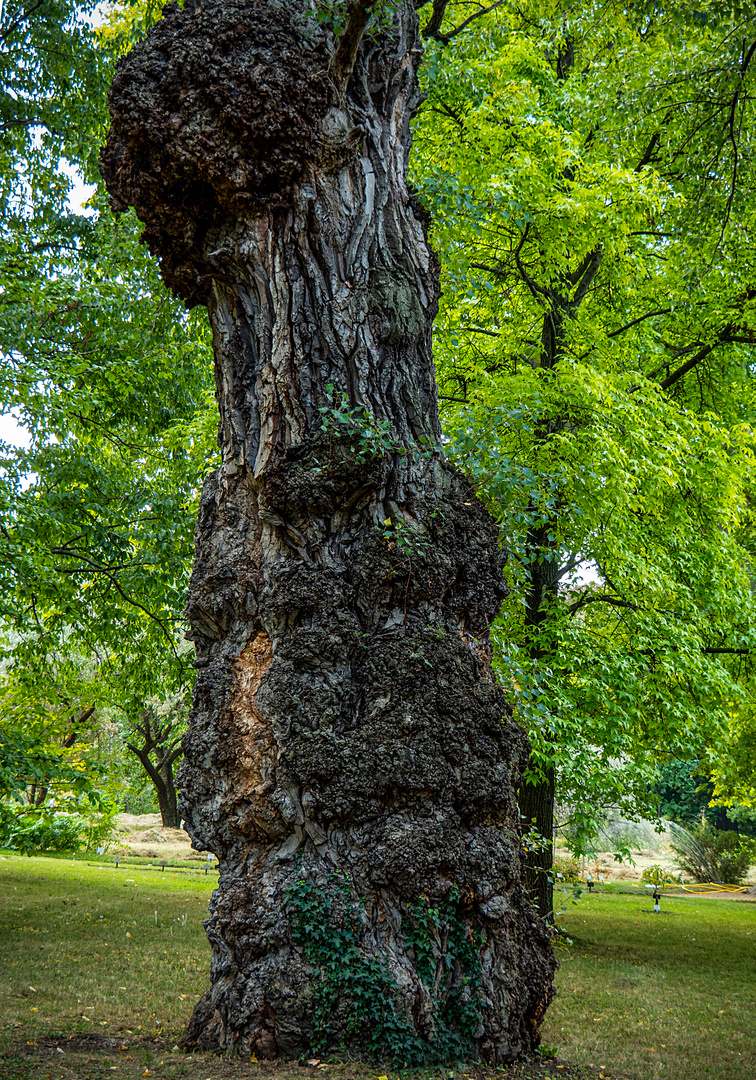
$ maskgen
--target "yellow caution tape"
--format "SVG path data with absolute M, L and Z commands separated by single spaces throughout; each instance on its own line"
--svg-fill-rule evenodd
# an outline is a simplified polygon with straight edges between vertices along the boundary
M 683 884 L 681 887 L 687 892 L 696 893 L 721 892 L 731 894 L 738 894 L 747 892 L 751 887 L 750 885 L 740 886 L 712 882 L 708 883 L 703 883 L 687 885 Z

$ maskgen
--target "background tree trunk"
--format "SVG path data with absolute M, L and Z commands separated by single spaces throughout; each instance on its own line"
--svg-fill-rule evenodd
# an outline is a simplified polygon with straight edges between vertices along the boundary
M 503 1062 L 532 1050 L 549 996 L 554 965 L 548 935 L 522 890 L 516 794 L 528 747 L 491 675 L 488 630 L 505 590 L 496 527 L 464 478 L 442 458 L 430 340 L 438 293 L 437 268 L 424 236 L 423 215 L 405 185 L 410 119 L 420 100 L 415 76 L 421 49 L 413 5 L 402 3 L 389 30 L 362 38 L 369 6 L 354 5 L 339 40 L 297 4 L 212 0 L 199 7 L 168 5 L 165 17 L 119 67 L 111 93 L 112 128 L 101 165 L 116 206 L 136 205 L 167 282 L 190 303 L 206 303 L 213 326 L 223 465 L 203 486 L 188 610 L 200 673 L 180 777 L 182 813 L 195 847 L 217 853 L 221 875 L 206 928 L 213 950 L 211 988 L 195 1009 L 186 1044 L 241 1049 L 265 1057 L 339 1049 L 415 1062 L 470 1055 Z
M 180 828 L 180 819 L 178 802 L 173 773 L 175 763 L 182 753 L 180 735 L 175 733 L 175 722 L 170 720 L 162 721 L 154 715 L 152 709 L 148 708 L 143 710 L 139 721 L 134 724 L 134 737 L 139 736 L 141 745 L 126 741 L 126 747 L 137 757 L 155 788 L 162 825 L 167 828 Z
M 540 916 L 553 925 L 554 895 L 554 827 L 556 796 L 556 769 L 552 766 L 544 766 L 538 779 L 524 781 L 519 790 L 519 806 L 524 832 L 533 833 L 524 862 L 524 884 Z M 529 585 L 526 595 L 525 613 L 526 623 L 532 634 L 530 649 L 530 658 L 540 663 L 550 653 L 543 648 L 538 631 L 549 620 L 550 606 L 554 601 L 558 584 L 557 571 L 559 553 L 555 539 L 556 534 L 550 521 L 547 526 L 530 530 L 528 537 L 528 549 L 538 554 L 529 565 Z
M 551 767 L 544 769 L 543 779 L 536 783 L 522 783 L 519 794 L 519 804 L 524 826 L 529 832 L 531 827 L 547 844 L 534 843 L 525 860 L 524 883 L 540 915 L 553 924 L 554 896 L 554 856 L 553 849 L 555 798 L 555 769 Z

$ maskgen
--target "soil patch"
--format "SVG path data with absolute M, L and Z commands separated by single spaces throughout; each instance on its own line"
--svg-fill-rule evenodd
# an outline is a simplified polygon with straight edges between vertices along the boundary
M 109 1076 L 132 1080 L 151 1077 L 155 1080 L 241 1080 L 304 1080 L 321 1076 L 339 1080 L 493 1080 L 536 1080 L 547 1077 L 560 1077 L 566 1080 L 624 1080 L 619 1074 L 577 1067 L 560 1059 L 538 1059 L 521 1062 L 506 1068 L 496 1068 L 479 1065 L 462 1065 L 400 1071 L 353 1062 L 329 1062 L 313 1059 L 309 1062 L 259 1062 L 207 1053 L 180 1053 L 166 1041 L 143 1039 L 122 1041 L 96 1032 L 44 1037 L 35 1042 L 15 1043 L 0 1053 L 0 1075 L 6 1080 L 86 1080 Z

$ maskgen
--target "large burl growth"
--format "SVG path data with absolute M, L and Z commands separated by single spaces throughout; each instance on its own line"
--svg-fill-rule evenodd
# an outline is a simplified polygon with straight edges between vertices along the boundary
M 111 92 L 112 126 L 101 163 L 116 209 L 134 205 L 168 284 L 190 304 L 206 303 L 213 328 L 223 466 L 207 479 L 202 496 L 187 613 L 197 653 L 198 680 L 181 775 L 182 809 L 194 846 L 217 853 L 221 873 L 206 929 L 212 946 L 211 987 L 196 1007 L 186 1038 L 188 1045 L 242 1049 L 262 1057 L 342 1050 L 416 1062 L 476 1054 L 491 1062 L 509 1061 L 536 1046 L 554 966 L 546 931 L 523 893 L 515 795 L 527 754 L 527 744 L 491 674 L 489 628 L 505 590 L 496 527 L 466 481 L 442 457 L 430 334 L 438 296 L 437 268 L 426 241 L 422 212 L 405 185 L 410 119 L 419 102 L 416 73 L 421 51 L 415 10 L 407 1 L 394 11 L 391 28 L 364 32 L 366 9 L 354 6 L 340 38 L 301 0 L 188 0 L 183 10 L 170 3 L 163 18 L 119 66 Z

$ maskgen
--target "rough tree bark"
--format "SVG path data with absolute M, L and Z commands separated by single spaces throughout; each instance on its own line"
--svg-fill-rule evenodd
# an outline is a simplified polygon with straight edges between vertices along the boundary
M 164 8 L 164 18 L 119 66 L 111 92 L 112 126 L 101 164 L 116 210 L 135 205 L 167 284 L 191 304 L 206 304 L 213 329 L 223 465 L 203 487 L 188 608 L 199 673 L 180 779 L 182 812 L 194 846 L 217 853 L 221 875 L 206 927 L 212 947 L 211 987 L 195 1009 L 186 1044 L 297 1056 L 316 1046 L 418 1061 L 477 1051 L 488 1061 L 507 1061 L 532 1050 L 550 994 L 554 964 L 548 936 L 522 889 L 516 791 L 528 746 L 491 674 L 488 630 L 505 590 L 496 528 L 465 479 L 442 458 L 431 340 L 439 282 L 421 211 L 406 185 L 410 119 L 420 100 L 415 73 L 421 54 L 415 9 L 404 0 L 386 31 L 364 34 L 369 5 L 353 5 L 339 38 L 299 0 L 191 0 Z

